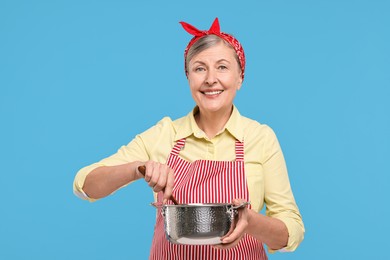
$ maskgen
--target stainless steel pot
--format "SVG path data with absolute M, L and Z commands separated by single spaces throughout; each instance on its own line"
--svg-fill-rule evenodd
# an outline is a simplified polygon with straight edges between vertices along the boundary
M 225 236 L 229 231 L 239 208 L 244 207 L 250 203 L 248 201 L 237 206 L 230 204 L 187 204 L 173 205 L 151 204 L 161 209 L 161 213 L 164 218 L 165 231 L 167 239 L 171 242 L 176 244 L 197 245 L 206 245 L 221 244 L 221 237 Z

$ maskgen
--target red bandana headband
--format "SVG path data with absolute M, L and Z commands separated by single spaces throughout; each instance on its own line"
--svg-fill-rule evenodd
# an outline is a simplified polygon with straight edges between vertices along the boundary
M 220 31 L 220 27 L 219 22 L 217 17 L 211 26 L 209 30 L 202 31 L 189 24 L 184 22 L 179 22 L 187 32 L 194 36 L 190 41 L 185 50 L 184 54 L 185 60 L 185 65 L 188 51 L 194 43 L 204 36 L 212 34 L 217 36 L 221 38 L 227 42 L 232 46 L 236 53 L 240 62 L 242 73 L 242 79 L 244 79 L 245 63 L 245 56 L 244 51 L 241 44 L 236 38 L 229 34 Z M 187 69 L 186 72 L 187 75 Z

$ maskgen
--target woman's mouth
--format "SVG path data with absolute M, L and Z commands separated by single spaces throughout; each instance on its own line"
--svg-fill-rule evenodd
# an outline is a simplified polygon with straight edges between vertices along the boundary
M 209 91 L 201 92 L 205 95 L 210 96 L 214 95 L 218 95 L 223 92 L 223 90 L 219 90 L 217 91 Z

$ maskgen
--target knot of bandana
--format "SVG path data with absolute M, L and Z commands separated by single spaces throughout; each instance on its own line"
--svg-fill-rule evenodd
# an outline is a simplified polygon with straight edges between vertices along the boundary
M 220 27 L 219 22 L 217 17 L 211 26 L 209 30 L 200 30 L 189 24 L 184 22 L 180 22 L 183 28 L 190 34 L 194 36 L 190 41 L 187 46 L 184 53 L 185 61 L 186 65 L 186 59 L 188 51 L 194 43 L 204 36 L 212 34 L 217 36 L 221 38 L 227 42 L 232 46 L 236 53 L 238 57 L 240 64 L 242 72 L 242 79 L 244 79 L 245 65 L 245 56 L 244 51 L 241 44 L 236 38 L 229 34 L 220 31 Z M 187 75 L 187 70 L 186 73 Z

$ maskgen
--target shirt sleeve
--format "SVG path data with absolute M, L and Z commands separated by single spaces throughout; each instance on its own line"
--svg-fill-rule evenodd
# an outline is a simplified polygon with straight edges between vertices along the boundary
M 96 201 L 96 199 L 89 198 L 87 194 L 82 189 L 84 185 L 87 175 L 95 169 L 102 166 L 110 166 L 119 165 L 138 160 L 141 161 L 147 161 L 147 156 L 144 149 L 142 149 L 142 139 L 138 136 L 131 141 L 128 145 L 120 147 L 116 153 L 96 163 L 94 163 L 79 170 L 75 177 L 73 185 L 73 191 L 76 196 L 82 199 L 92 202 Z
M 89 198 L 87 194 L 82 190 L 87 175 L 95 169 L 102 166 L 110 166 L 119 165 L 135 161 L 146 161 L 151 159 L 158 160 L 150 154 L 154 152 L 155 146 L 159 144 L 156 140 L 156 136 L 162 136 L 167 137 L 170 135 L 172 122 L 170 118 L 166 117 L 154 126 L 142 133 L 138 135 L 129 143 L 119 148 L 117 152 L 110 156 L 96 163 L 94 163 L 79 170 L 75 177 L 73 185 L 73 191 L 76 196 L 82 199 L 92 202 L 96 201 L 96 199 Z
M 272 129 L 268 128 L 269 129 L 265 143 L 264 150 L 264 158 L 263 164 L 265 184 L 265 192 L 266 214 L 267 216 L 279 219 L 285 224 L 288 230 L 289 237 L 287 246 L 279 251 L 294 251 L 303 240 L 305 231 L 301 215 L 295 201 L 291 188 L 288 176 L 285 160 L 283 154 L 276 136 Z M 270 249 L 269 249 L 271 253 L 275 251 Z

